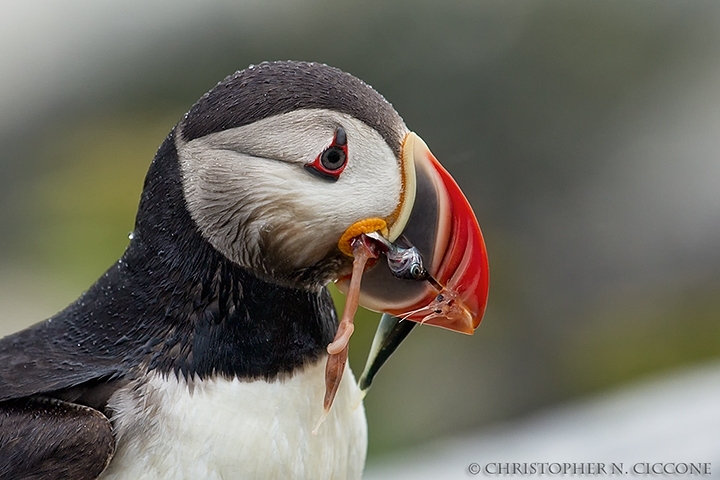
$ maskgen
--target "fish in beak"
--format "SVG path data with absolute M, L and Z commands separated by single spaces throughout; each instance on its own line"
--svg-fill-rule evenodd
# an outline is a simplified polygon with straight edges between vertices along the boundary
M 400 204 L 394 215 L 386 219 L 365 219 L 349 228 L 338 244 L 339 248 L 354 259 L 352 275 L 337 280 L 337 287 L 348 296 L 335 340 L 328 347 L 329 356 L 326 371 L 325 413 L 330 408 L 347 360 L 348 342 L 353 330 L 353 318 L 358 305 L 383 313 L 360 384 L 362 390 L 367 391 L 375 374 L 417 323 L 436 326 L 471 335 L 481 322 L 487 303 L 489 277 L 487 252 L 479 225 L 471 206 L 455 181 L 434 156 L 419 136 L 412 132 L 404 138 L 402 151 L 403 189 Z

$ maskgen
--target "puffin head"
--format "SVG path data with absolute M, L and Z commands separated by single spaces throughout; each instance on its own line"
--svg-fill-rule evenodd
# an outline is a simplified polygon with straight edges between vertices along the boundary
M 487 256 L 478 223 L 463 193 L 418 136 L 409 130 L 391 105 L 371 87 L 351 75 L 326 65 L 298 62 L 274 62 L 253 66 L 229 76 L 201 98 L 175 128 L 174 140 L 181 173 L 182 189 L 187 209 L 203 238 L 228 260 L 267 281 L 290 287 L 319 290 L 333 280 L 346 289 L 353 262 L 350 242 L 361 236 L 372 244 L 372 235 L 382 243 L 417 247 L 431 281 L 398 279 L 380 257 L 364 272 L 359 303 L 368 308 L 470 334 L 478 326 L 484 312 L 488 288 Z M 452 315 L 437 307 L 442 290 L 453 294 Z

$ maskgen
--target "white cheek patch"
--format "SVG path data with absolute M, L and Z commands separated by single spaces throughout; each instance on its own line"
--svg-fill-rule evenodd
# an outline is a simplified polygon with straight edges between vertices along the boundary
M 345 230 L 356 221 L 371 217 L 387 218 L 397 209 L 401 197 L 402 181 L 399 161 L 379 133 L 360 121 L 347 115 L 325 110 L 300 110 L 260 120 L 256 123 L 212 134 L 187 142 L 179 134 L 176 141 L 183 177 L 184 192 L 190 213 L 203 235 L 217 250 L 238 264 L 270 275 L 276 270 L 287 271 L 312 266 L 330 253 Z M 329 145 L 338 126 L 346 129 L 348 141 L 348 165 L 337 181 L 320 178 L 305 169 L 304 165 L 312 162 Z

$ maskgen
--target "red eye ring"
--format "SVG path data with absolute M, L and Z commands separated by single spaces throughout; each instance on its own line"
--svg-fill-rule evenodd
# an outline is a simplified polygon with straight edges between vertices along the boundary
M 338 127 L 336 131 L 331 145 L 324 150 L 313 162 L 305 165 L 306 169 L 310 172 L 330 180 L 336 181 L 346 166 L 348 157 L 347 140 L 346 132 L 342 127 Z

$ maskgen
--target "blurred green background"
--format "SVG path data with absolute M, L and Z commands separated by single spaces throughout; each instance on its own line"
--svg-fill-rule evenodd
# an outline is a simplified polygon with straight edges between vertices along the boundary
M 167 132 L 205 91 L 231 72 L 265 60 L 297 59 L 329 63 L 364 79 L 385 96 L 453 174 L 473 204 L 486 236 L 491 266 L 491 294 L 486 318 L 475 336 L 467 337 L 428 327 L 417 328 L 379 375 L 365 402 L 369 421 L 371 461 L 423 442 L 518 417 L 546 406 L 634 381 L 652 373 L 720 357 L 720 28 L 720 3 L 712 1 L 394 1 L 224 1 L 7 1 L 0 6 L 0 311 L 0 335 L 45 318 L 69 303 L 121 255 L 132 227 L 145 171 Z M 357 321 L 350 362 L 356 372 L 361 370 L 378 317 L 365 311 Z

